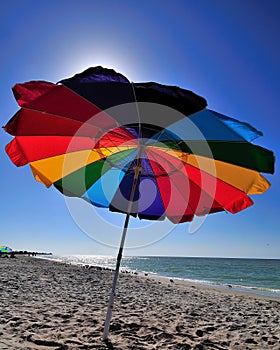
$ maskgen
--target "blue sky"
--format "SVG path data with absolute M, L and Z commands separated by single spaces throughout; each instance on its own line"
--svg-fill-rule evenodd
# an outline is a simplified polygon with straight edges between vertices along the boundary
M 0 4 L 0 58 L 1 68 L 0 121 L 3 126 L 18 109 L 10 88 L 16 83 L 34 80 L 46 80 L 54 82 L 70 76 L 91 66 L 100 65 L 118 70 L 133 81 L 155 81 L 166 84 L 177 85 L 195 92 L 207 99 L 208 107 L 226 115 L 248 122 L 264 133 L 264 137 L 257 139 L 256 143 L 274 151 L 277 158 L 279 151 L 279 109 L 278 105 L 280 88 L 279 1 L 238 0 L 170 1 L 159 0 L 125 1 L 65 0 L 51 1 L 11 0 Z M 12 138 L 2 130 L 0 137 L 1 177 L 1 196 L 0 209 L 1 221 L 0 244 L 6 244 L 14 248 L 68 254 L 116 254 L 116 249 L 97 242 L 104 240 L 118 242 L 124 217 L 118 214 L 93 212 L 83 204 L 79 204 L 79 214 L 73 214 L 75 210 L 55 189 L 48 189 L 34 180 L 29 167 L 15 168 L 3 149 Z M 280 234 L 279 213 L 280 181 L 276 162 L 276 174 L 267 176 L 273 187 L 261 196 L 251 196 L 256 205 L 238 214 L 220 213 L 208 216 L 199 229 L 192 233 L 194 226 L 184 224 L 170 227 L 166 222 L 151 225 L 131 219 L 131 229 L 128 233 L 126 255 L 158 255 L 248 257 L 280 258 Z M 85 227 L 90 233 L 84 233 Z

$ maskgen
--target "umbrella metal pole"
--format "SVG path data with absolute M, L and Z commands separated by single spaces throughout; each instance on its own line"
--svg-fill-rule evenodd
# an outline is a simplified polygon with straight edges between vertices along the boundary
M 140 167 L 141 162 L 140 157 L 142 151 L 140 148 L 138 155 L 138 160 L 137 164 L 134 169 L 134 178 L 129 201 L 128 208 L 124 225 L 118 254 L 117 259 L 115 272 L 113 281 L 112 288 L 109 300 L 104 328 L 103 335 L 103 341 L 106 341 L 108 338 L 110 325 L 110 321 L 112 316 L 112 311 L 115 298 L 115 294 L 116 288 L 119 272 L 122 256 L 124 244 L 128 227 L 130 216 L 132 209 L 133 201 L 137 184 L 138 178 L 141 171 L 141 165 Z
M 119 272 L 122 256 L 123 248 L 127 230 L 130 216 L 129 212 L 126 216 L 125 224 L 123 229 L 121 242 L 118 254 L 117 259 L 116 267 L 113 281 L 112 288 L 109 300 L 108 305 L 105 323 L 103 334 L 103 340 L 109 339 L 108 338 L 109 331 L 111 316 L 112 318 L 112 311 L 115 298 L 115 292 L 118 278 Z

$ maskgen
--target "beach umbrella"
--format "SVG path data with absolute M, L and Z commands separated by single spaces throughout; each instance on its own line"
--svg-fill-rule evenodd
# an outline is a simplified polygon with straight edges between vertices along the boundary
M 0 252 L 3 253 L 11 253 L 12 251 L 12 249 L 10 247 L 6 246 L 0 246 Z
M 48 187 L 52 185 L 66 196 L 80 197 L 93 205 L 126 214 L 108 307 L 103 336 L 104 341 L 108 338 L 109 328 L 124 244 L 130 217 L 135 216 L 141 219 L 154 220 L 168 219 L 175 224 L 192 221 L 194 217 L 222 211 L 236 213 L 252 205 L 253 201 L 247 194 L 260 194 L 267 190 L 271 184 L 259 173 L 274 173 L 274 156 L 272 152 L 251 142 L 263 134 L 250 125 L 206 108 L 206 100 L 190 91 L 174 86 L 162 85 L 154 82 L 142 83 L 131 83 L 127 78 L 113 70 L 100 67 L 94 67 L 56 84 L 43 81 L 34 81 L 15 85 L 13 92 L 21 108 L 7 124 L 4 129 L 15 137 L 6 147 L 6 151 L 16 166 L 29 164 L 35 178 Z

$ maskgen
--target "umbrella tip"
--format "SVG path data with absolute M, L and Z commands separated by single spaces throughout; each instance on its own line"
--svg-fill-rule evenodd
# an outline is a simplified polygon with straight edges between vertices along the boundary
M 82 72 L 74 75 L 74 76 L 70 78 L 64 79 L 58 82 L 62 84 L 67 85 L 67 83 L 75 81 L 75 80 L 82 81 L 89 83 L 106 82 L 116 82 L 129 83 L 129 81 L 125 76 L 120 73 L 117 72 L 113 69 L 107 68 L 100 66 L 96 66 L 94 67 L 90 67 L 85 70 Z

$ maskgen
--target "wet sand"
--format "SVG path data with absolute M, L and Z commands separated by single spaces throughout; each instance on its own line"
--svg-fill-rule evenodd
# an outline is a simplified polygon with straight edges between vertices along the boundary
M 0 287 L 1 302 L 0 313 L 0 349 L 48 350 L 77 349 L 116 349 L 120 350 L 133 349 L 195 349 L 240 349 L 280 350 L 280 299 L 273 298 L 238 292 L 229 289 L 225 290 L 153 278 L 122 273 L 119 279 L 117 290 L 117 301 L 114 309 L 108 344 L 102 341 L 102 335 L 107 306 L 113 275 L 111 271 L 64 264 L 56 262 L 20 256 L 15 259 L 0 259 L 1 282 Z

